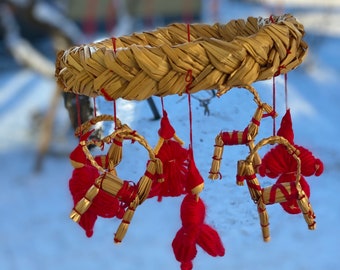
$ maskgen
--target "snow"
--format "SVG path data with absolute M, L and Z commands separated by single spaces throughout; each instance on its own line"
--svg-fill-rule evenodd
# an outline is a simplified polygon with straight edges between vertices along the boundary
M 340 240 L 339 222 L 340 204 L 338 193 L 340 186 L 339 178 L 340 162 L 338 134 L 339 130 L 339 103 L 338 79 L 340 67 L 339 36 L 310 31 L 306 33 L 310 48 L 310 52 L 305 64 L 288 74 L 289 105 L 291 109 L 296 143 L 309 149 L 324 162 L 325 172 L 319 177 L 311 177 L 307 179 L 311 186 L 311 203 L 317 216 L 317 230 L 309 231 L 301 215 L 288 215 L 277 205 L 268 206 L 272 238 L 268 244 L 263 242 L 255 205 L 250 199 L 247 188 L 235 186 L 236 161 L 245 158 L 248 152 L 246 146 L 236 146 L 225 148 L 221 170 L 224 179 L 214 182 L 207 179 L 216 134 L 222 130 L 244 129 L 256 108 L 248 91 L 234 90 L 218 99 L 214 98 L 209 105 L 210 115 L 206 116 L 197 101 L 193 98 L 193 130 L 195 161 L 206 181 L 204 190 L 201 195 L 207 206 L 207 222 L 217 229 L 227 250 L 223 258 L 213 258 L 200 250 L 194 262 L 194 269 L 276 269 L 280 270 L 293 269 L 305 270 L 340 269 L 340 260 L 338 256 Z M 179 264 L 172 253 L 171 242 L 180 225 L 179 209 L 182 198 L 165 198 L 160 204 L 154 199 L 148 200 L 137 209 L 123 244 L 113 245 L 113 235 L 119 224 L 118 220 L 98 219 L 93 237 L 88 240 L 81 228 L 68 217 L 73 204 L 67 187 L 72 171 L 67 155 L 77 143 L 68 130 L 68 120 L 61 101 L 56 121 L 52 149 L 45 159 L 41 173 L 33 171 L 39 138 L 39 134 L 32 119 L 34 113 L 47 110 L 54 88 L 54 81 L 25 69 L 4 71 L 0 72 L 0 153 L 1 181 L 0 212 L 2 216 L 0 224 L 0 269 L 8 270 L 65 269 L 118 269 L 123 270 L 138 269 L 179 269 Z M 159 121 L 151 121 L 152 115 L 146 102 L 118 101 L 118 116 L 145 137 L 151 145 L 156 145 Z M 146 158 L 145 150 L 138 145 L 125 144 L 123 160 L 117 171 L 122 178 L 137 180 L 142 175 Z M 172 96 L 165 99 L 165 108 L 178 135 L 187 142 L 189 137 L 187 100 Z M 221 2 L 220 20 L 224 21 L 249 15 L 262 16 L 267 13 L 266 6 Z M 271 80 L 254 84 L 263 100 L 271 104 Z M 284 112 L 283 78 L 277 77 L 277 109 L 281 117 Z M 272 121 L 267 118 L 262 121 L 258 138 L 270 136 L 272 132 Z M 99 100 L 98 105 L 102 112 L 112 113 L 112 104 Z M 264 185 L 269 185 L 272 181 L 263 179 Z M 159 109 L 161 103 L 155 99 Z M 206 93 L 198 93 L 202 97 Z

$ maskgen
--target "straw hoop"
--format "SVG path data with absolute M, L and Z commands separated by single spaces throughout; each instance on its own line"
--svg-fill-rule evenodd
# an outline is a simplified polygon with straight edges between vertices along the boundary
M 308 49 L 307 45 L 302 39 L 304 35 L 304 27 L 290 13 L 280 16 L 263 17 L 233 20 L 226 24 L 217 23 L 213 25 L 199 24 L 188 25 L 177 23 L 149 32 L 138 33 L 114 39 L 114 46 L 111 38 L 97 42 L 71 48 L 58 53 L 56 65 L 56 75 L 58 83 L 65 91 L 91 96 L 102 95 L 109 99 L 123 98 L 130 100 L 143 100 L 153 96 L 180 95 L 186 92 L 186 83 L 185 78 L 188 70 L 192 71 L 193 81 L 190 89 L 191 93 L 209 89 L 217 89 L 220 96 L 233 87 L 250 84 L 256 81 L 269 79 L 279 74 L 286 73 L 295 68 L 302 62 Z M 187 41 L 190 34 L 190 42 Z

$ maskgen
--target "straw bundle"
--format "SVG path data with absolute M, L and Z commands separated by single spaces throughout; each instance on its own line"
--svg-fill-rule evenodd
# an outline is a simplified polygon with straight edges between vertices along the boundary
M 262 197 L 260 197 L 257 203 L 257 208 L 260 220 L 261 229 L 262 233 L 263 240 L 266 242 L 269 242 L 270 240 L 270 236 L 269 221 L 269 217 L 268 213 L 266 209 L 266 205 L 264 202 Z
M 190 90 L 191 94 L 204 89 L 217 89 L 220 96 L 233 87 L 237 86 L 248 85 L 256 81 L 268 79 L 279 74 L 285 73 L 297 67 L 303 60 L 306 54 L 308 46 L 302 39 L 304 35 L 304 27 L 292 15 L 286 14 L 281 16 L 272 16 L 266 19 L 250 17 L 246 20 L 233 20 L 226 24 L 217 23 L 213 25 L 199 24 L 174 24 L 149 32 L 137 33 L 115 39 L 108 39 L 98 42 L 71 48 L 68 50 L 59 52 L 56 63 L 56 75 L 58 83 L 65 91 L 91 96 L 102 95 L 109 99 L 123 98 L 130 100 L 143 100 L 153 96 L 163 96 L 175 94 L 182 94 L 186 92 L 186 72 L 191 71 L 193 79 Z

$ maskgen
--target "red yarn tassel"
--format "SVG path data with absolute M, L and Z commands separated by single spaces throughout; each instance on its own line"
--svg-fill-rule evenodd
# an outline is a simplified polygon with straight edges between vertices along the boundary
M 204 187 L 204 180 L 197 168 L 193 157 L 193 152 L 191 147 L 189 150 L 189 169 L 187 181 L 186 186 L 186 191 L 191 194 L 196 195 L 197 198 L 199 194 L 203 189 Z
M 156 156 L 158 158 L 162 161 L 163 165 L 163 173 L 164 181 L 160 182 L 154 181 L 149 196 L 150 197 L 158 196 L 158 201 L 162 201 L 162 197 L 172 197 L 179 196 L 185 193 L 185 185 L 188 173 L 188 150 L 184 148 L 176 141 L 169 140 L 164 142 Z
M 162 161 L 163 167 L 163 175 L 164 181 L 160 182 L 154 181 L 149 196 L 150 197 L 158 196 L 158 201 L 161 201 L 164 196 L 166 197 L 171 196 L 171 197 L 178 196 L 185 194 L 185 185 L 188 173 L 188 150 L 182 147 L 180 139 L 176 136 L 174 128 L 171 125 L 165 110 L 163 110 L 163 115 L 158 133 L 160 137 L 158 145 L 156 147 L 156 157 Z
M 86 193 L 95 183 L 95 181 L 100 175 L 98 171 L 90 162 L 87 158 L 82 148 L 83 147 L 82 143 L 89 137 L 92 132 L 92 130 L 81 137 L 81 139 L 78 145 L 70 155 L 70 159 L 75 168 L 71 178 L 69 181 L 69 189 L 73 199 L 74 207 L 84 197 Z M 117 198 L 112 196 L 100 189 L 97 195 L 93 200 L 92 203 L 85 213 L 82 214 L 80 219 L 79 224 L 85 231 L 87 236 L 90 237 L 93 235 L 93 228 L 98 215 L 105 218 L 110 218 L 115 216 L 119 210 L 119 206 L 120 204 Z M 100 158 L 96 157 L 97 162 L 101 160 Z
M 181 212 L 182 228 L 177 233 L 172 243 L 173 250 L 176 258 L 181 264 L 181 269 L 192 269 L 192 260 L 196 257 L 197 251 L 196 244 L 200 245 L 210 256 L 223 256 L 225 252 L 222 242 L 217 232 L 211 227 L 204 223 L 205 215 L 205 206 L 200 197 L 197 201 L 196 195 L 191 194 L 187 194 L 183 200 L 181 207 Z
M 213 229 L 213 228 L 206 224 L 202 224 L 201 231 L 198 237 L 197 242 L 198 245 L 211 256 L 215 257 L 218 256 L 224 256 L 225 252 L 225 249 L 219 235 L 218 235 L 217 231 Z
M 83 165 L 85 166 L 79 169 L 75 169 L 71 178 L 69 181 L 69 187 L 71 194 L 73 198 L 74 206 L 83 198 L 87 191 L 92 185 L 94 181 L 99 175 L 96 169 L 94 169 L 87 165 Z M 85 230 L 87 238 L 93 236 L 93 229 L 97 216 L 95 213 L 88 210 L 82 215 L 78 224 Z

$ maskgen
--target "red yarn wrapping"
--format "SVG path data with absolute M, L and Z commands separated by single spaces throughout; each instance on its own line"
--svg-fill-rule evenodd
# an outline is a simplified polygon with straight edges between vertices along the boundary
M 189 150 L 189 164 L 187 181 L 186 186 L 186 191 L 193 194 L 195 189 L 196 188 L 200 186 L 204 183 L 204 180 L 197 168 L 193 157 L 193 152 L 191 147 Z
M 188 194 L 183 200 L 181 207 L 181 212 L 180 214 L 182 222 L 182 227 L 177 233 L 172 243 L 173 250 L 176 258 L 181 264 L 181 269 L 192 269 L 192 261 L 195 257 L 197 253 L 196 244 L 197 244 L 211 256 L 223 256 L 225 252 L 222 242 L 217 232 L 210 226 L 204 223 L 205 215 L 205 206 L 200 197 L 197 201 L 196 195 Z
M 81 141 L 88 138 L 88 137 L 92 132 L 92 130 L 81 137 L 80 143 L 70 155 L 71 160 L 84 165 L 82 167 L 74 169 L 71 179 L 69 181 L 69 187 L 75 207 L 78 202 L 83 198 L 90 187 L 95 184 L 95 180 L 99 177 L 99 173 L 97 169 L 91 165 L 82 149 Z M 85 213 L 82 214 L 80 219 L 79 224 L 85 231 L 87 236 L 90 237 L 93 235 L 93 228 L 98 215 L 99 216 L 106 218 L 114 217 L 118 213 L 120 204 L 117 198 L 100 189 L 97 195 L 93 200 L 92 203 Z M 94 159 L 101 164 L 101 157 L 98 156 Z
M 277 183 L 292 182 L 296 180 L 297 163 L 292 154 L 289 154 L 285 146 L 281 145 L 278 145 L 273 148 L 262 158 L 262 162 L 258 169 L 259 174 L 262 176 L 267 176 L 271 178 L 278 178 Z M 287 110 L 281 122 L 280 128 L 277 133 L 277 135 L 284 137 L 301 153 L 298 155 L 301 161 L 301 172 L 300 183 L 303 190 L 309 198 L 310 196 L 310 188 L 306 180 L 303 176 L 309 176 L 314 175 L 318 176 L 322 174 L 324 168 L 321 160 L 314 157 L 312 153 L 306 148 L 294 144 L 294 136 L 291 119 L 290 110 Z M 301 213 L 295 198 L 283 203 L 280 203 L 285 211 L 291 214 Z
M 246 127 L 244 131 L 239 131 L 225 132 L 221 132 L 221 138 L 225 146 L 226 145 L 233 145 L 246 144 L 249 142 L 248 137 L 248 127 Z M 242 134 L 241 141 L 239 141 L 238 136 L 239 132 L 240 133 Z
M 297 191 L 293 191 L 289 198 L 287 198 L 287 202 L 284 202 L 280 203 L 280 204 L 284 210 L 288 213 L 293 214 L 297 214 L 301 213 L 301 211 L 297 202 L 297 200 L 298 196 Z M 276 183 L 279 184 L 279 183 L 290 182 L 295 182 L 296 178 L 295 175 L 291 174 L 282 174 L 278 179 Z M 310 197 L 310 189 L 309 185 L 303 176 L 301 176 L 300 180 L 300 184 L 303 190 L 308 198 Z
M 156 156 L 158 158 L 162 161 L 163 165 L 163 173 L 164 181 L 160 182 L 154 181 L 149 196 L 150 198 L 158 195 L 158 201 L 162 201 L 162 197 L 170 197 L 179 196 L 185 193 L 185 184 L 187 179 L 188 173 L 188 150 L 182 147 L 177 141 L 171 140 L 167 140 L 163 142 L 163 143 Z
M 82 148 L 81 142 L 86 141 L 92 133 L 95 130 L 92 130 L 80 136 L 79 143 L 75 149 L 71 152 L 69 156 L 70 160 L 74 161 L 78 163 L 84 164 L 88 162 L 87 159 L 87 158 Z
M 163 111 L 163 115 L 162 117 L 160 126 L 161 126 L 158 132 L 159 136 L 165 140 L 169 140 L 174 137 L 175 133 L 175 131 L 170 122 L 168 118 L 167 112 L 164 109 Z
M 69 187 L 74 203 L 74 207 L 78 202 L 79 200 L 83 198 L 88 189 L 90 188 L 94 181 L 99 175 L 97 171 L 91 167 L 86 165 L 79 169 L 75 169 L 73 172 L 72 177 L 69 181 Z M 97 215 L 89 209 L 82 215 L 80 219 L 79 224 L 85 231 L 87 237 L 91 237 L 93 234 L 93 229 L 95 222 L 97 218 Z
M 161 201 L 163 196 L 179 196 L 186 193 L 186 184 L 188 176 L 188 162 L 189 156 L 188 150 L 182 147 L 180 143 L 176 140 L 171 139 L 175 136 L 175 131 L 170 122 L 168 118 L 167 112 L 163 109 L 163 114 L 160 125 L 160 128 L 158 132 L 159 135 L 163 140 L 161 145 L 156 156 L 158 158 L 162 161 L 163 165 L 163 177 L 164 181 L 160 182 L 154 181 L 150 192 L 148 197 L 158 196 L 158 201 Z

